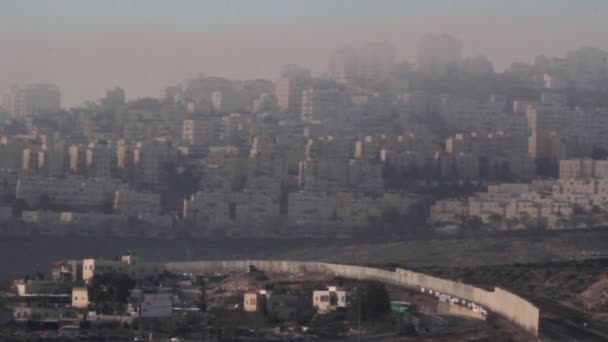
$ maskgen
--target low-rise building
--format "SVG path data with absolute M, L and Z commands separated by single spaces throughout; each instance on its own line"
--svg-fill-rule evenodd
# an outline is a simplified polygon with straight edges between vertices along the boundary
M 263 312 L 266 308 L 268 293 L 265 291 L 261 291 L 257 292 L 248 292 L 244 294 L 244 298 L 243 307 L 245 312 Z
M 118 259 L 114 259 L 110 260 L 106 259 L 99 259 L 91 258 L 83 260 L 83 279 L 86 283 L 91 280 L 95 274 L 113 272 L 121 272 L 126 274 L 135 279 L 142 279 L 149 276 L 162 273 L 164 267 L 163 267 L 162 263 L 150 262 L 143 262 L 136 256 L 131 254 L 127 254 Z
M 340 308 L 347 308 L 350 303 L 349 292 L 343 289 L 338 288 L 334 286 L 330 286 L 325 290 L 315 290 L 313 293 L 313 307 L 315 307 L 319 313 L 325 313 L 336 310 Z
M 88 290 L 86 287 L 76 287 L 72 289 L 71 306 L 75 308 L 81 309 L 85 309 L 88 308 L 89 303 L 89 299 Z
M 33 280 L 35 279 L 25 280 L 21 279 L 19 280 L 15 280 L 13 284 L 18 296 L 22 297 L 27 296 L 45 294 L 52 294 L 56 293 L 59 289 L 58 283 L 56 281 L 48 280 Z

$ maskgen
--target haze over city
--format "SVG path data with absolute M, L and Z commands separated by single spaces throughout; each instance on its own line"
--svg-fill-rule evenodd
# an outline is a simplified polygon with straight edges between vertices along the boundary
M 0 341 L 512 341 L 608 341 L 608 18 L 608 1 L 592 0 L 268 0 L 164 1 L 0 0 Z
M 119 85 L 128 90 L 129 98 L 160 95 L 164 86 L 176 83 L 197 73 L 240 79 L 264 78 L 273 79 L 277 77 L 277 65 L 296 63 L 311 68 L 316 74 L 327 71 L 331 48 L 340 44 L 382 40 L 396 45 L 398 58 L 415 63 L 418 41 L 426 34 L 449 33 L 464 41 L 464 56 L 484 55 L 493 61 L 497 70 L 502 70 L 514 61 L 530 62 L 536 55 L 563 56 L 567 50 L 588 46 L 608 48 L 604 33 L 608 31 L 608 4 L 602 0 L 562 1 L 549 0 L 535 1 L 421 1 L 376 1 L 354 0 L 288 2 L 275 0 L 247 1 L 181 1 L 177 4 L 154 0 L 85 2 L 64 0 L 35 2 L 2 0 L 0 4 L 0 88 L 5 89 L 13 83 L 53 82 L 63 89 L 63 103 L 68 106 L 80 105 L 86 100 L 99 99 L 107 87 Z

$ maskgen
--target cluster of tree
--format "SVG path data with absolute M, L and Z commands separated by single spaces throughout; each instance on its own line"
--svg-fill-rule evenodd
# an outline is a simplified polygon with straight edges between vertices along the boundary
M 88 289 L 90 301 L 97 312 L 105 314 L 114 314 L 124 312 L 130 293 L 136 284 L 134 280 L 126 274 L 121 272 L 96 273 L 92 278 Z
M 351 322 L 370 322 L 380 320 L 390 313 L 390 296 L 384 284 L 376 281 L 366 281 L 358 284 L 355 289 L 351 302 L 350 317 Z

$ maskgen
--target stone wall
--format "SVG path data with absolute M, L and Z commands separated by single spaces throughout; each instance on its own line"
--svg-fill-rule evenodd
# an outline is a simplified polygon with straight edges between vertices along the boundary
M 282 272 L 286 273 L 317 272 L 330 274 L 346 278 L 364 280 L 374 280 L 393 285 L 416 289 L 424 288 L 476 303 L 506 318 L 537 337 L 539 320 L 539 309 L 521 297 L 499 288 L 489 291 L 469 285 L 403 269 L 392 271 L 369 267 L 316 262 L 281 261 L 269 260 L 234 260 L 232 261 L 206 261 L 170 262 L 165 265 L 168 271 L 179 273 L 206 273 L 236 271 L 241 271 L 245 272 L 250 265 L 267 272 Z

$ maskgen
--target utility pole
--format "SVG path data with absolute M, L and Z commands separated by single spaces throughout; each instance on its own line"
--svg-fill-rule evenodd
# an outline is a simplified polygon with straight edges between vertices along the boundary
M 361 300 L 362 302 L 361 294 L 360 294 L 358 286 L 357 287 L 356 285 L 355 290 L 357 296 L 358 308 L 357 307 L 358 313 L 357 318 L 358 316 L 357 331 L 357 342 L 361 341 L 360 340 L 361 334 Z

